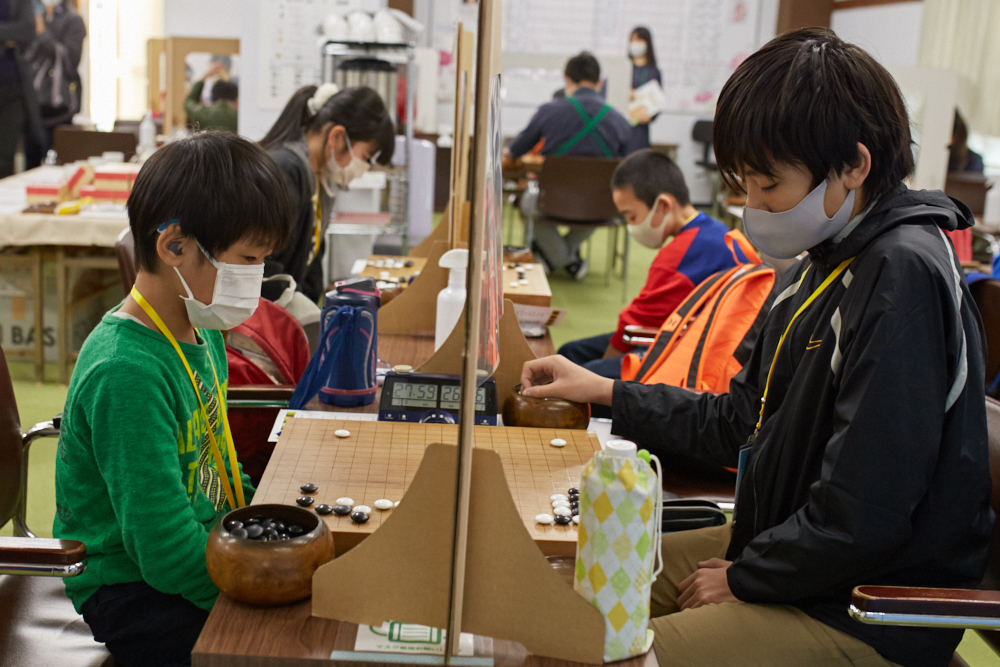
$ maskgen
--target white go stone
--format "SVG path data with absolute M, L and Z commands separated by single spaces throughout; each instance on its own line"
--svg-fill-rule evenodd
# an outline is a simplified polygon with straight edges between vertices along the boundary
M 578 515 L 576 515 L 572 517 L 572 519 L 573 523 L 578 525 L 580 522 L 580 516 Z
M 557 447 L 564 447 L 567 443 L 567 441 L 561 438 L 555 438 L 550 441 L 550 445 Z
M 554 523 L 554 519 L 552 515 L 543 513 L 543 514 L 536 515 L 535 519 L 537 523 L 542 524 L 550 525 Z
M 567 508 L 571 507 L 571 503 L 567 500 L 562 500 L 561 499 L 552 501 L 553 508 L 563 507 Z
M 567 496 L 563 494 L 555 494 L 549 497 L 551 501 L 562 500 L 568 500 Z
M 520 285 L 528 285 L 529 283 L 530 282 L 526 279 L 520 279 L 519 282 Z
M 513 281 L 509 283 L 509 285 L 511 288 L 515 288 L 519 287 L 519 282 L 517 281 Z
M 553 514 L 557 515 L 566 516 L 572 516 L 572 510 L 568 507 L 557 507 L 553 509 Z
M 365 505 L 358 505 L 352 508 L 356 512 L 363 512 L 369 514 L 371 513 L 371 508 Z
M 393 501 L 386 499 L 379 499 L 373 503 L 375 508 L 381 510 L 387 510 L 393 508 Z
M 348 430 L 344 429 L 339 429 L 335 431 L 334 435 L 339 438 L 346 438 L 350 436 L 350 432 Z
M 399 506 L 400 502 L 401 501 L 396 501 L 393 506 L 394 506 L 394 508 Z
M 345 505 L 353 507 L 354 503 L 354 499 L 347 497 L 341 497 L 336 500 L 335 505 Z

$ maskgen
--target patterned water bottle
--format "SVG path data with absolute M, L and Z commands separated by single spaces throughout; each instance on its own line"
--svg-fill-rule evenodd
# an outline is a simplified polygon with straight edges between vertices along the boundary
M 605 663 L 645 654 L 652 645 L 653 631 L 648 628 L 651 584 L 662 568 L 662 558 L 658 559 L 661 540 L 662 490 L 659 476 L 646 461 L 638 457 L 636 445 L 630 441 L 614 440 L 608 442 L 604 450 L 596 453 L 582 471 L 580 510 L 574 589 L 604 614 L 606 629 L 604 655 Z

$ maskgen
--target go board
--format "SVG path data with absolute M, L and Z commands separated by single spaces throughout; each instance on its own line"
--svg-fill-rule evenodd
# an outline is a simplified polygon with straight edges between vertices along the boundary
M 348 420 L 295 418 L 287 421 L 252 503 L 294 504 L 304 483 L 318 485 L 314 505 L 334 505 L 337 498 L 348 497 L 372 509 L 368 523 L 355 525 L 349 517 L 323 516 L 333 534 L 338 554 L 348 550 L 377 529 L 394 511 L 375 509 L 374 502 L 379 499 L 405 502 L 403 497 L 420 464 L 426 447 L 433 443 L 457 444 L 458 427 L 454 425 L 373 422 Z M 552 512 L 550 496 L 579 486 L 582 468 L 601 447 L 596 435 L 588 431 L 475 426 L 475 446 L 493 449 L 499 454 L 511 494 L 527 530 L 545 554 L 553 555 L 575 555 L 577 532 L 575 524 L 565 526 L 536 524 L 535 515 Z M 338 438 L 333 434 L 338 428 L 350 431 L 348 438 Z M 568 443 L 559 449 L 549 443 L 556 437 Z

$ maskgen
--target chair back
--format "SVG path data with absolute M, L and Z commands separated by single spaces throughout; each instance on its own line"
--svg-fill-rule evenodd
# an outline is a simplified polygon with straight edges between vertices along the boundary
M 19 417 L 8 366 L 2 349 L 0 349 L 0 526 L 5 525 L 14 516 L 19 498 L 21 483 L 22 442 Z
M 986 410 L 988 431 L 990 468 L 992 483 L 992 488 L 990 504 L 996 515 L 1000 518 L 1000 402 L 987 396 L 986 401 Z M 1000 521 L 996 521 L 988 559 L 987 570 L 980 588 L 992 590 L 1000 590 Z
M 122 281 L 126 293 L 130 292 L 134 284 L 137 272 L 135 262 L 134 239 L 130 228 L 126 228 L 118 237 L 115 243 L 115 251 Z
M 107 132 L 84 130 L 78 129 L 70 125 L 61 125 L 54 128 L 53 147 L 57 154 L 58 164 L 66 164 L 96 156 L 100 156 L 106 151 L 118 151 L 124 153 L 124 158 L 127 162 L 136 154 L 137 136 L 129 132 Z
M 970 292 L 979 311 L 984 328 L 987 347 L 987 357 L 985 366 L 987 391 L 1000 370 L 1000 281 L 992 278 L 985 278 L 973 282 L 970 286 Z
M 572 156 L 547 156 L 539 176 L 538 210 L 541 216 L 571 223 L 595 224 L 606 224 L 619 218 L 619 214 L 612 198 L 610 182 L 612 174 L 619 163 L 617 159 Z
M 703 152 L 701 163 L 708 163 L 713 141 L 713 120 L 699 120 L 694 123 L 692 130 L 692 140 L 702 144 Z

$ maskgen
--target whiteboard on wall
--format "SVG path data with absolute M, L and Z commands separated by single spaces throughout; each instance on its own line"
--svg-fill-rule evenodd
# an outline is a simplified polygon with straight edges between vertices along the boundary
M 504 0 L 503 51 L 543 54 L 567 54 L 588 50 L 599 56 L 625 56 L 631 30 L 640 25 L 649 27 L 670 111 L 712 112 L 722 86 L 739 64 L 758 47 L 759 22 L 761 15 L 760 0 L 593 0 Z

